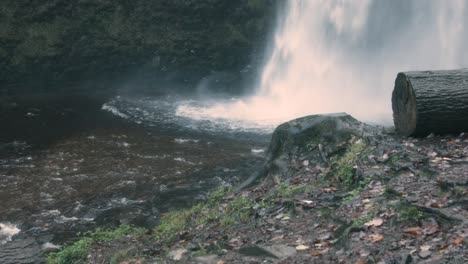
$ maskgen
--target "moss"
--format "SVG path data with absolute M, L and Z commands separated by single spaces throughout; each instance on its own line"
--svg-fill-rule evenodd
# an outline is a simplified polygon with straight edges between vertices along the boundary
M 92 242 L 92 238 L 84 238 L 66 247 L 59 252 L 50 254 L 47 258 L 47 264 L 61 264 L 80 263 L 85 260 Z
M 367 144 L 365 144 L 363 140 L 358 140 L 353 143 L 345 154 L 334 161 L 332 165 L 334 169 L 331 171 L 331 175 L 334 180 L 339 182 L 346 189 L 350 190 L 364 184 L 366 179 L 362 179 L 357 177 L 355 167 L 359 162 L 359 160 L 365 153 L 369 151 Z
M 296 195 L 302 193 L 308 192 L 313 186 L 308 185 L 304 184 L 295 185 L 291 185 L 287 183 L 283 182 L 278 185 L 273 191 L 272 196 L 274 198 L 292 198 Z
M 352 226 L 356 226 L 357 227 L 362 226 L 367 222 L 371 221 L 373 218 L 374 217 L 370 214 L 368 215 L 366 215 L 359 218 L 353 221 L 353 222 Z
M 168 212 L 161 217 L 160 223 L 155 229 L 155 236 L 158 241 L 165 243 L 173 242 L 176 237 L 183 231 L 195 225 L 197 226 L 209 223 L 219 224 L 222 226 L 228 226 L 234 224 L 248 221 L 253 212 L 254 201 L 246 197 L 237 197 L 233 200 L 225 204 L 223 204 L 230 191 L 223 188 L 211 193 L 206 203 L 202 203 L 194 206 L 188 209 Z
M 416 223 L 423 219 L 424 219 L 425 215 L 424 213 L 420 211 L 417 207 L 409 205 L 401 205 L 399 208 L 399 220 L 402 222 Z
M 62 264 L 81 263 L 85 260 L 92 245 L 97 242 L 107 242 L 115 240 L 120 239 L 128 235 L 139 236 L 143 235 L 146 230 L 142 228 L 135 228 L 127 225 L 123 225 L 118 228 L 114 230 L 99 228 L 92 232 L 87 232 L 84 237 L 77 241 L 65 247 L 60 251 L 56 253 L 51 253 L 47 258 L 47 264 Z
M 131 257 L 130 254 L 135 248 L 133 247 L 129 247 L 129 248 L 121 250 L 120 250 L 113 255 L 110 260 L 110 264 L 119 264 L 128 259 Z
M 253 201 L 250 199 L 242 196 L 236 198 L 231 202 L 228 205 L 221 219 L 221 225 L 225 226 L 241 222 L 247 222 L 252 214 L 253 212 Z
M 192 217 L 193 213 L 197 213 L 190 210 L 182 210 L 178 211 L 172 212 L 162 215 L 161 219 L 160 224 L 156 227 L 155 232 L 156 239 L 163 242 L 170 242 L 175 239 L 180 232 L 187 228 L 188 224 L 189 224 Z

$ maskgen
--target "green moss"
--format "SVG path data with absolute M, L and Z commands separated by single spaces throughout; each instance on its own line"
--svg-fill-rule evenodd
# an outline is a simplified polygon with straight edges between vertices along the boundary
M 172 212 L 162 215 L 161 219 L 160 224 L 156 227 L 155 232 L 156 239 L 161 240 L 159 241 L 169 242 L 176 238 L 179 233 L 185 229 L 186 229 L 194 212 L 191 210 L 182 210 L 178 211 Z
M 243 196 L 235 198 L 232 202 L 229 203 L 227 209 L 226 207 L 225 213 L 221 219 L 221 225 L 225 226 L 240 222 L 247 222 L 249 219 L 253 212 L 253 201 Z
M 334 180 L 339 182 L 345 189 L 351 190 L 359 186 L 364 184 L 365 179 L 361 179 L 356 177 L 355 166 L 359 163 L 359 159 L 367 152 L 369 151 L 368 147 L 362 140 L 358 140 L 351 145 L 346 153 L 333 162 L 333 169 L 331 173 Z
M 110 260 L 110 264 L 119 264 L 124 261 L 130 258 L 132 256 L 129 256 L 131 251 L 135 249 L 134 247 L 132 247 L 122 250 L 120 250 L 113 255 Z
M 196 205 L 189 209 L 169 212 L 161 217 L 160 223 L 155 229 L 155 235 L 157 240 L 161 242 L 168 243 L 173 242 L 177 235 L 188 228 L 194 225 L 198 226 L 209 223 L 217 223 L 223 226 L 227 226 L 238 223 L 248 221 L 253 212 L 254 201 L 242 196 L 234 198 L 232 201 L 222 204 L 229 193 L 229 190 L 223 189 L 218 189 L 211 193 L 206 203 L 203 203 Z
M 107 242 L 122 238 L 128 235 L 139 236 L 143 234 L 147 231 L 142 228 L 136 228 L 125 225 L 123 225 L 118 228 L 114 230 L 99 228 L 92 232 L 87 232 L 84 237 L 77 241 L 65 247 L 60 251 L 56 253 L 51 253 L 47 258 L 47 264 L 76 264 L 84 262 L 93 243 L 101 241 Z
M 291 185 L 287 183 L 283 182 L 278 185 L 273 191 L 272 197 L 275 198 L 292 198 L 296 195 L 302 193 L 308 192 L 313 186 L 308 185 L 304 184 L 295 185 Z
M 415 223 L 413 222 L 418 222 L 423 219 L 424 219 L 425 215 L 424 213 L 420 211 L 417 207 L 409 205 L 400 205 L 399 210 L 399 220 L 402 222 L 410 222 Z
M 373 218 L 374 217 L 370 214 L 365 216 L 364 216 L 357 219 L 353 221 L 353 222 L 352 226 L 356 226 L 357 227 L 362 226 L 367 222 L 371 221 Z
M 84 238 L 66 247 L 59 252 L 50 254 L 47 258 L 47 264 L 65 264 L 82 263 L 85 259 L 88 253 L 90 247 L 92 243 L 92 238 Z

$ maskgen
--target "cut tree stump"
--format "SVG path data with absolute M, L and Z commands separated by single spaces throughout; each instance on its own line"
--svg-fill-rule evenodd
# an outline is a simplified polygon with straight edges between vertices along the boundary
M 437 134 L 450 134 L 455 133 L 468 132 L 468 69 L 459 69 L 461 70 L 409 72 L 399 73 L 395 82 L 395 87 L 392 96 L 392 104 L 394 121 L 396 130 L 400 135 L 407 136 L 426 136 L 432 133 Z

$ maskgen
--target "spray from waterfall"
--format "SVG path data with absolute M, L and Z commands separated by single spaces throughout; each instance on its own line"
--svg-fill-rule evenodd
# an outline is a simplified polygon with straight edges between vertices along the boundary
M 390 99 L 396 74 L 401 71 L 468 67 L 468 53 L 464 45 L 468 39 L 468 22 L 468 2 L 461 0 L 440 1 L 406 0 L 381 1 L 375 0 L 289 0 L 286 6 L 286 14 L 280 23 L 274 38 L 274 48 L 264 67 L 255 95 L 244 99 L 225 102 L 214 102 L 210 105 L 181 105 L 177 110 L 177 114 L 199 119 L 215 119 L 242 120 L 273 125 L 305 115 L 336 112 L 347 112 L 359 119 L 370 122 L 384 124 L 391 124 L 392 120 Z

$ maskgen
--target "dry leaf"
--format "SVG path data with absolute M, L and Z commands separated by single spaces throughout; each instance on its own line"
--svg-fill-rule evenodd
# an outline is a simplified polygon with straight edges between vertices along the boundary
M 321 188 L 321 191 L 324 192 L 329 193 L 337 191 L 337 188 L 333 187 L 328 187 L 330 188 Z
M 424 226 L 423 233 L 426 235 L 431 235 L 439 232 L 440 231 L 440 227 L 436 224 L 429 224 L 431 225 Z
M 406 233 L 415 235 L 419 235 L 421 233 L 422 229 L 419 227 L 412 227 L 410 228 L 404 229 L 403 232 Z
M 463 241 L 463 237 L 460 237 L 460 236 L 456 238 L 453 242 L 454 245 L 459 246 L 461 245 Z
M 320 251 L 314 250 L 311 252 L 311 255 L 315 257 L 318 256 L 322 255 L 322 253 Z
M 429 251 L 431 248 L 431 246 L 427 245 L 423 245 L 425 246 L 420 246 L 420 250 L 423 251 Z
M 366 226 L 375 226 L 377 227 L 382 225 L 383 224 L 383 220 L 381 219 L 376 219 L 372 220 L 364 224 Z
M 355 263 L 358 264 L 366 264 L 368 262 L 367 258 L 365 258 L 360 260 L 359 260 Z
M 298 245 L 297 247 L 296 245 L 296 250 L 300 251 L 309 249 L 309 246 L 302 245 Z
M 384 240 L 384 236 L 379 234 L 376 234 L 372 235 L 369 237 L 368 238 L 369 241 L 373 243 L 379 242 Z
M 446 207 L 446 204 L 441 203 L 437 202 L 433 203 L 432 204 L 431 202 L 430 207 L 435 208 L 442 208 Z

